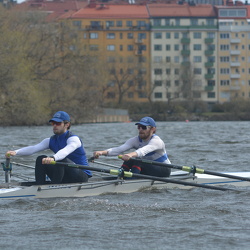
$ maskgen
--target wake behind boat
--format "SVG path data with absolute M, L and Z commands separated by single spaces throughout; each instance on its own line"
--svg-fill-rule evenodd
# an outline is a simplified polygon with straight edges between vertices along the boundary
M 36 185 L 35 182 L 11 182 L 2 184 L 0 190 L 0 199 L 9 199 L 32 198 L 57 198 L 62 197 L 66 198 L 95 196 L 110 193 L 130 193 L 152 188 L 163 189 L 172 189 L 176 188 L 183 189 L 189 189 L 195 186 L 199 187 L 215 189 L 218 187 L 218 190 L 237 190 L 235 189 L 220 187 L 222 185 L 229 185 L 235 187 L 246 187 L 250 185 L 250 182 L 242 180 L 227 178 L 219 176 L 213 176 L 206 174 L 199 174 L 187 173 L 183 171 L 174 171 L 169 178 L 154 178 L 159 180 L 155 180 L 150 176 L 146 179 L 129 179 L 111 176 L 95 177 L 90 178 L 88 183 L 54 184 Z M 250 178 L 250 172 L 231 172 L 227 174 L 244 178 Z M 103 170 L 99 172 L 103 172 Z M 195 185 L 191 186 L 191 184 Z

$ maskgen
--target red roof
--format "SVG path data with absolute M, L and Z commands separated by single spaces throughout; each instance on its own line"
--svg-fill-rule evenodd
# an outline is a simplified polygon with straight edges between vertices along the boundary
M 149 18 L 148 12 L 146 6 L 142 5 L 106 5 L 100 4 L 92 8 L 88 7 L 79 10 L 74 13 L 71 17 L 72 18 L 90 19 L 91 18 L 97 19 L 116 18 L 124 19 L 127 18 Z
M 180 4 L 149 4 L 147 5 L 148 7 L 149 13 L 151 17 L 159 17 L 163 16 L 168 17 L 216 17 L 216 14 L 212 5 L 196 5 L 192 6 L 188 4 L 178 5 Z

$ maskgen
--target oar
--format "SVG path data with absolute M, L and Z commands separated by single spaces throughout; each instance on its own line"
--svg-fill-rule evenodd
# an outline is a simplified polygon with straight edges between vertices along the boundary
M 119 168 L 121 167 L 110 164 L 102 162 L 97 161 L 96 162 L 95 157 L 92 157 L 87 160 L 90 162 L 91 162 L 102 165 L 115 168 Z
M 198 187 L 203 188 L 218 190 L 223 191 L 239 191 L 239 190 L 228 188 L 212 186 L 207 185 L 188 182 L 176 180 L 171 180 L 173 179 L 159 177 L 151 176 L 147 175 L 137 174 L 130 172 L 120 170 L 108 169 L 104 169 L 93 167 L 76 164 L 74 164 L 59 162 L 54 161 L 50 163 L 53 164 L 64 165 L 69 167 L 81 169 L 85 169 L 98 172 L 108 173 L 112 175 L 115 175 L 123 177 L 129 177 L 129 178 L 133 177 L 158 181 L 169 183 L 173 183 L 181 185 Z
M 206 174 L 210 175 L 219 176 L 232 179 L 236 179 L 244 181 L 250 181 L 250 178 L 238 176 L 228 174 L 217 172 L 210 171 L 194 167 L 182 166 L 175 165 L 171 164 L 168 164 L 160 162 L 152 161 L 143 159 L 131 158 L 131 160 L 147 164 L 156 165 L 164 167 L 168 167 L 170 168 L 177 169 L 188 172 L 193 173 Z M 119 155 L 118 158 L 121 158 Z
M 25 167 L 28 168 L 35 169 L 35 167 L 24 164 L 20 163 L 12 162 L 12 164 L 19 166 Z

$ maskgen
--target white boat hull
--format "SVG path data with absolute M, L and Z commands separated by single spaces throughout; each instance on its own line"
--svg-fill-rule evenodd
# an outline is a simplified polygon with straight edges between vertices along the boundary
M 117 180 L 95 181 L 91 181 L 87 183 L 59 184 L 40 185 L 24 186 L 11 186 L 7 188 L 0 188 L 0 199 L 9 199 L 32 198 L 45 198 L 68 197 L 82 197 L 95 196 L 107 193 L 130 193 L 139 191 L 143 189 L 149 189 L 153 188 L 164 189 L 162 188 L 171 189 L 175 188 L 184 189 L 195 188 L 191 186 L 171 183 L 141 179 L 129 180 L 125 180 L 115 179 Z M 250 182 L 246 181 L 237 180 L 203 174 L 196 174 L 194 179 L 192 176 L 188 177 L 174 177 L 173 180 L 178 180 L 201 184 L 214 186 L 223 185 L 230 185 L 236 187 L 246 187 L 250 185 Z M 250 177 L 250 172 L 235 172 L 233 173 L 226 173 L 228 174 L 235 175 L 243 177 Z

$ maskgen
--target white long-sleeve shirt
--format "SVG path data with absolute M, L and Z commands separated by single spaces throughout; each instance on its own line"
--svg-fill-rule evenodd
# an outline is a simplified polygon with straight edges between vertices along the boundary
M 67 157 L 67 156 L 78 148 L 81 147 L 81 142 L 78 136 L 72 136 L 67 139 L 67 144 L 64 148 L 60 150 L 55 154 L 53 156 L 55 159 L 55 161 L 61 160 Z M 38 152 L 48 149 L 49 149 L 49 146 L 50 138 L 46 138 L 39 143 L 35 145 L 31 146 L 24 147 L 17 150 L 15 150 L 17 156 L 18 155 L 31 155 Z
M 138 155 L 138 157 L 154 161 L 164 162 L 170 164 L 171 164 L 170 160 L 168 158 L 164 142 L 160 139 L 160 137 L 154 134 L 151 138 L 150 140 L 145 141 L 141 140 L 138 136 L 131 138 L 128 140 L 122 145 L 118 147 L 114 147 L 107 150 L 109 156 L 116 156 L 130 149 L 135 149 L 135 151 Z

